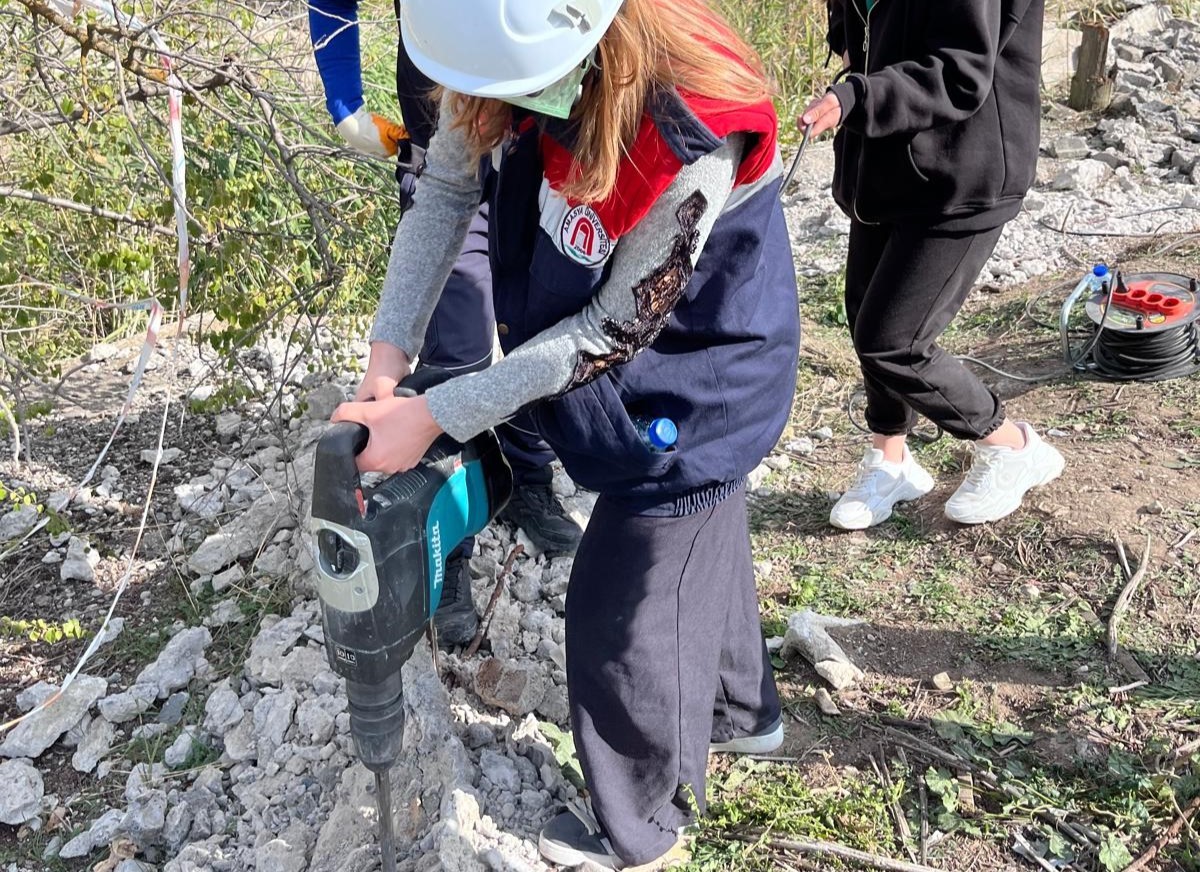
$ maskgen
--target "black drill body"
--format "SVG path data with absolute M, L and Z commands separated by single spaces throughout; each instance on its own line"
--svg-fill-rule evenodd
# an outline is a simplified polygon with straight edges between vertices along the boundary
M 314 474 L 312 528 L 326 649 L 332 668 L 346 679 L 351 731 L 360 760 L 376 774 L 389 768 L 401 752 L 404 720 L 401 668 L 411 654 L 436 609 L 444 578 L 445 558 L 463 539 L 480 531 L 506 503 L 512 492 L 512 473 L 491 430 L 461 444 L 447 436 L 438 438 L 417 467 L 390 477 L 374 488 L 361 488 L 355 457 L 367 446 L 368 429 L 352 422 L 333 425 L 317 444 Z M 408 379 L 396 393 L 412 395 L 446 376 L 422 372 L 424 385 Z

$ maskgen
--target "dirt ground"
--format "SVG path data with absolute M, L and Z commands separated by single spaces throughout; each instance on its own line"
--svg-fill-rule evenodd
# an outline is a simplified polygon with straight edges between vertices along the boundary
M 896 800 L 857 810 L 862 817 L 840 840 L 885 856 L 921 859 L 952 870 L 1032 868 L 1012 851 L 1019 834 L 1054 868 L 1121 869 L 1150 849 L 1200 791 L 1200 570 L 1200 376 L 1157 384 L 1115 384 L 1072 375 L 1061 366 L 1056 332 L 1039 327 L 1023 314 L 1029 301 L 1046 290 L 1039 312 L 1053 313 L 1066 292 L 1049 280 L 1038 286 L 976 293 L 946 338 L 946 347 L 1040 381 L 1023 382 L 980 371 L 1004 398 L 1011 417 L 1029 421 L 1067 456 L 1062 478 L 1031 495 L 1022 511 L 988 527 L 962 528 L 944 519 L 941 507 L 970 463 L 967 449 L 948 437 L 916 448 L 917 459 L 938 479 L 937 490 L 872 531 L 836 532 L 825 521 L 833 499 L 851 476 L 865 443 L 846 411 L 856 386 L 851 344 L 832 318 L 810 317 L 791 435 L 801 437 L 827 426 L 833 435 L 771 477 L 753 515 L 767 632 L 780 632 L 788 615 L 802 607 L 865 620 L 865 624 L 833 633 L 867 677 L 859 687 L 832 695 L 840 716 L 822 716 L 812 699 L 821 679 L 803 661 L 776 664 L 789 715 L 787 741 L 775 760 L 723 791 L 721 770 L 713 774 L 723 822 L 712 829 L 706 868 L 837 868 L 832 859 L 814 861 L 771 842 L 805 837 L 818 819 L 869 783 Z M 1135 570 L 1149 536 L 1148 570 L 1117 635 L 1131 662 L 1108 658 L 1103 638 L 1124 579 L 1117 567 L 1116 537 L 1120 536 Z M 1200 870 L 1200 846 L 1192 829 L 1180 827 L 1142 869 Z M 1122 268 L 1194 273 L 1198 250 L 1186 246 L 1167 257 L 1130 256 Z M 811 817 L 800 816 L 765 786 L 791 770 L 810 791 Z M 945 804 L 932 795 L 939 771 L 971 782 Z M 764 833 L 754 849 L 723 850 L 720 840 L 743 830 Z M 818 286 L 810 311 L 836 312 L 834 301 Z M 940 672 L 951 678 L 945 691 L 932 686 Z

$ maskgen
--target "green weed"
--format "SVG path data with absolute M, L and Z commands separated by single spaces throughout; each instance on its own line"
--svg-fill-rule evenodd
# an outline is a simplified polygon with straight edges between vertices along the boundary
M 887 809 L 888 802 L 899 798 L 899 786 L 891 793 L 885 793 L 878 783 L 864 778 L 847 778 L 835 787 L 813 788 L 806 777 L 793 766 L 765 761 L 738 760 L 723 777 L 709 780 L 709 812 L 696 837 L 692 863 L 688 868 L 695 870 L 736 869 L 757 872 L 779 869 L 778 858 L 766 845 L 740 844 L 730 836 L 751 836 L 764 832 L 773 837 L 835 841 L 870 852 L 894 853 L 898 847 Z
M 1088 620 L 1085 606 L 1077 603 L 1058 609 L 1045 602 L 1034 604 L 1026 603 L 1009 605 L 1002 613 L 991 634 L 983 639 L 984 647 L 999 656 L 1016 659 L 1043 667 L 1054 668 L 1073 667 L 1094 654 L 1101 634 Z
M 16 639 L 26 639 L 31 642 L 43 642 L 53 645 L 59 642 L 81 639 L 89 635 L 77 619 L 72 618 L 62 622 L 47 621 L 41 618 L 29 619 L 16 619 L 0 615 L 0 636 Z
M 788 139 L 796 139 L 795 120 L 813 96 L 822 92 L 841 68 L 840 59 L 833 59 L 827 68 L 826 59 L 829 53 L 826 42 L 827 26 L 824 0 L 753 0 L 747 3 L 736 0 L 718 0 L 717 6 L 760 53 L 768 71 L 775 81 L 777 89 L 776 103 L 779 111 L 781 135 Z

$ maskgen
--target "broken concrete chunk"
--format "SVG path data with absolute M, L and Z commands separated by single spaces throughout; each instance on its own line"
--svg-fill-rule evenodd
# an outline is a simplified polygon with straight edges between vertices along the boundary
M 79 674 L 63 693 L 43 708 L 28 716 L 9 732 L 0 746 L 0 756 L 36 758 L 52 745 L 66 732 L 78 724 L 83 718 L 92 704 L 102 696 L 107 688 L 107 682 L 102 678 Z
M 494 657 L 482 663 L 476 676 L 476 693 L 486 702 L 517 716 L 523 716 L 535 710 L 545 696 L 547 689 L 547 680 L 541 669 L 535 664 L 515 661 L 503 661 Z
M 202 653 L 213 640 L 209 631 L 206 627 L 192 627 L 177 633 L 167 644 L 153 663 L 143 669 L 136 679 L 135 684 L 155 686 L 158 698 L 166 698 L 173 692 L 187 686 L 204 660 Z
M 822 714 L 834 717 L 840 716 L 840 711 L 836 705 L 828 691 L 824 688 L 818 688 L 814 695 L 814 700 Z
M 0 785 L 4 785 L 0 792 L 0 823 L 16 826 L 21 825 L 35 818 L 40 810 L 44 793 L 44 784 L 40 772 L 25 760 L 9 760 L 0 765 Z
M 100 761 L 108 752 L 112 744 L 115 732 L 112 722 L 102 717 L 98 717 L 93 719 L 87 728 L 72 757 L 72 767 L 78 771 L 88 773 L 92 772 Z

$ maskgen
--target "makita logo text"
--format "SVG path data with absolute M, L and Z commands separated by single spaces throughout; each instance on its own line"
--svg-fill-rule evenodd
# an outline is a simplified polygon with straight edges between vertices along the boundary
M 431 546 L 434 569 L 434 576 L 432 580 L 432 586 L 434 590 L 438 590 L 442 585 L 444 574 L 444 569 L 442 549 L 442 544 L 440 532 L 440 523 L 435 523 L 432 529 L 430 542 Z

